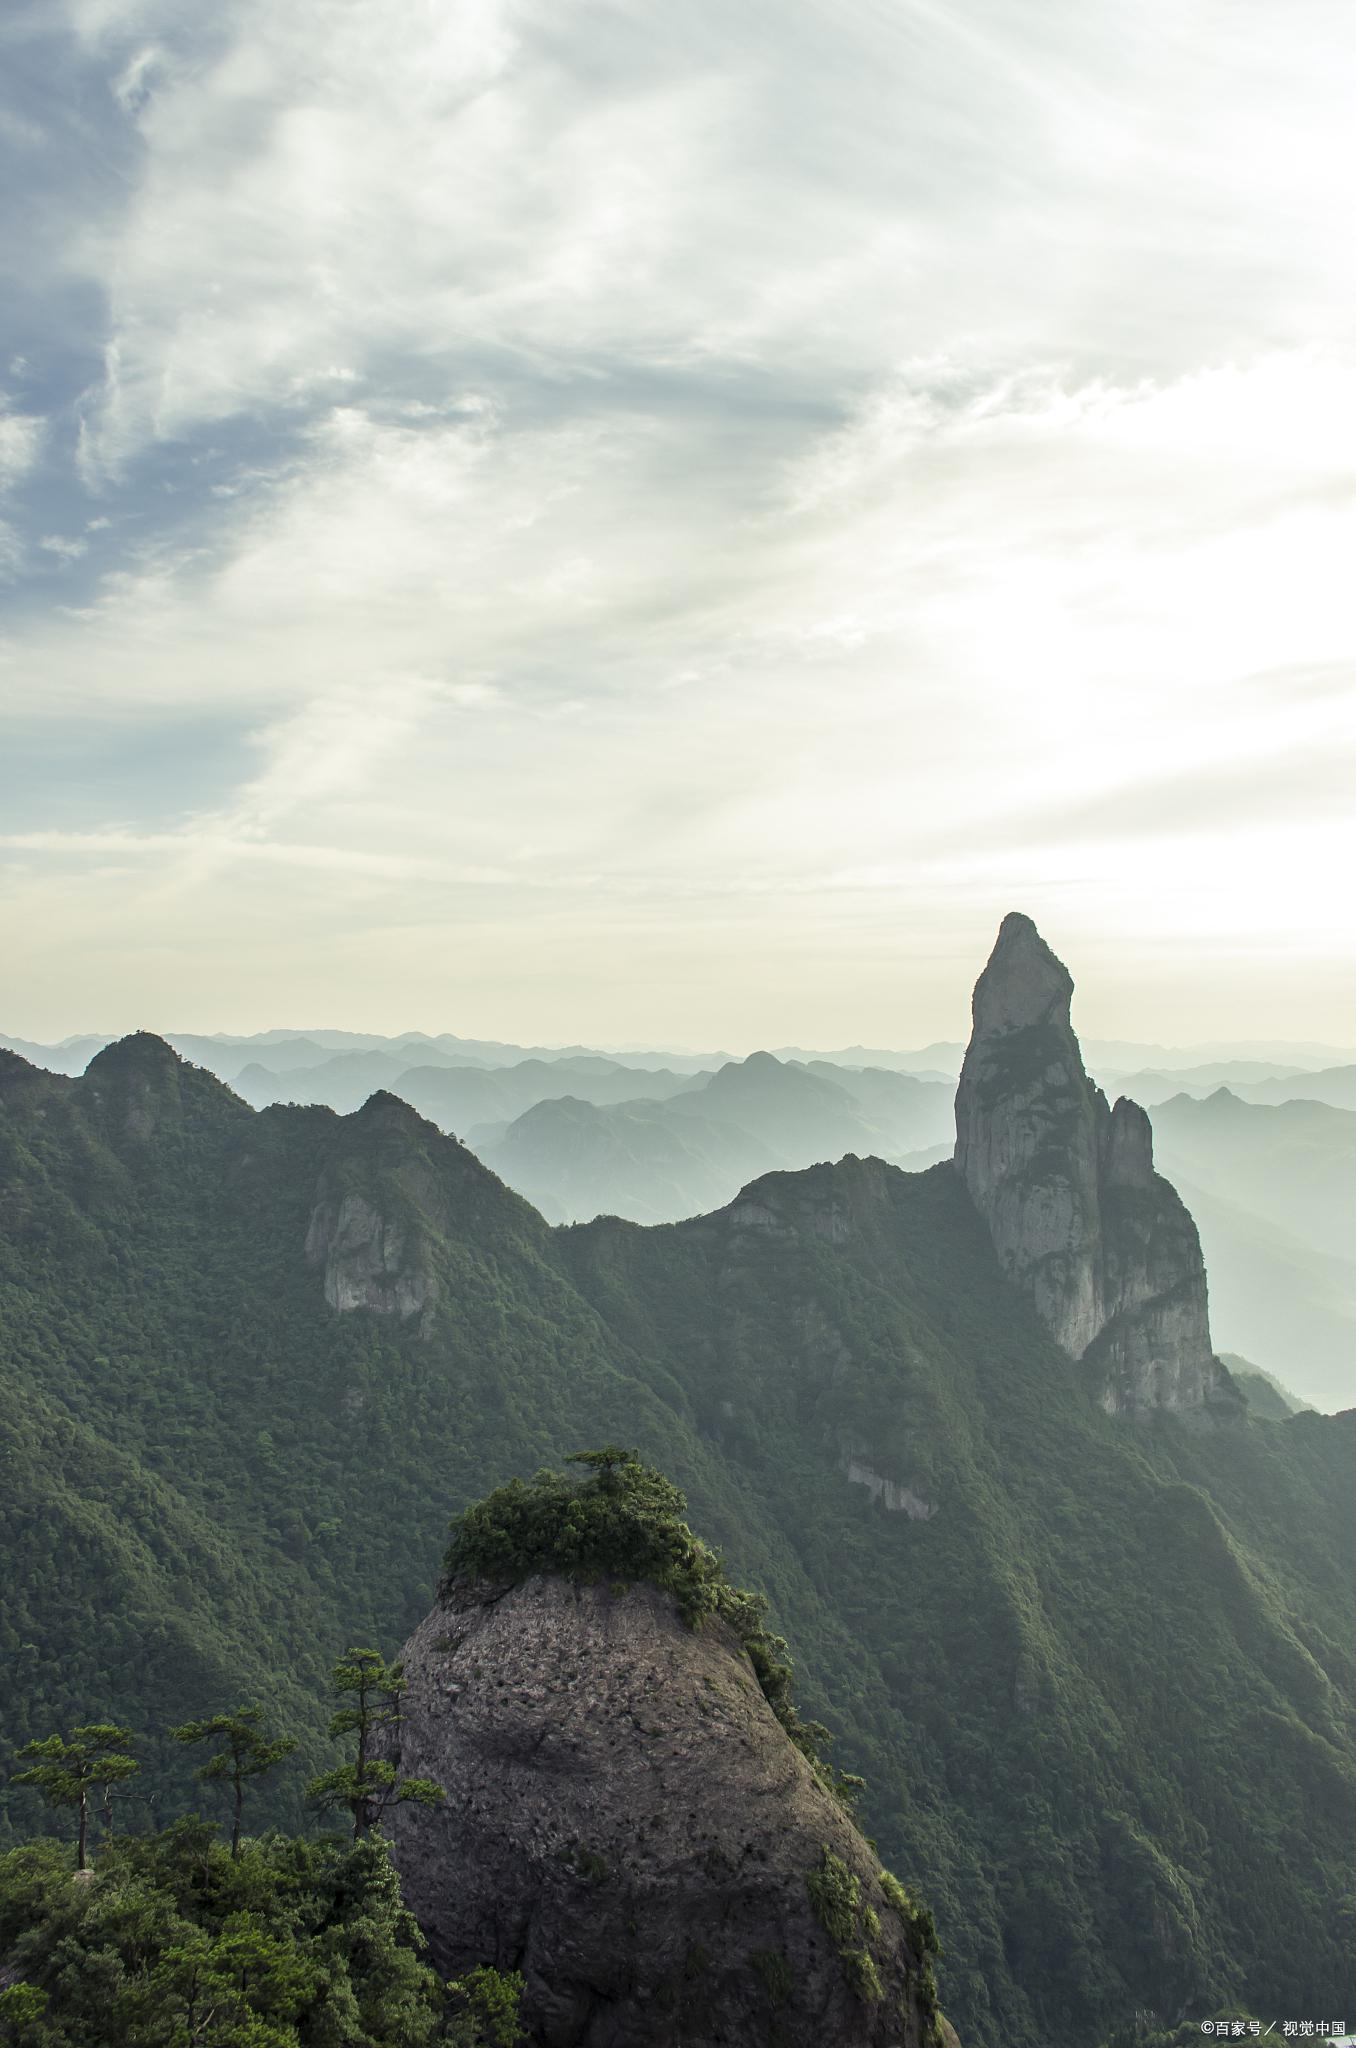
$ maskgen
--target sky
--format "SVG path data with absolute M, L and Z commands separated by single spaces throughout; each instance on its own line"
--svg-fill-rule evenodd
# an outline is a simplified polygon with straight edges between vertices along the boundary
M 911 1045 L 964 1035 L 970 985 L 1008 908 L 1031 913 L 1075 973 L 1085 1031 L 1155 1041 L 1356 1038 L 1353 793 L 1356 789 L 1356 14 L 1337 0 L 711 0 L 214 0 L 7 0 L 0 45 L 0 1031 L 42 1039 L 88 1029 L 422 1028 L 537 1042 Z

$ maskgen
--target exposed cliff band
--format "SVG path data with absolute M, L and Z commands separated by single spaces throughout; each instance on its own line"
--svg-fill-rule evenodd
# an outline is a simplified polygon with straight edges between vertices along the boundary
M 1112 1107 L 1086 1073 L 1070 1017 L 1073 980 L 1027 917 L 1015 912 L 1007 917 L 973 995 L 973 1030 L 958 1088 L 956 1166 L 988 1227 L 1004 1270 L 1031 1297 L 1042 1320 L 1065 1350 L 1101 1368 L 1104 1405 L 1113 1412 L 1184 1411 L 1236 1403 L 1232 1383 L 1211 1349 L 1205 1269 L 1195 1224 L 1173 1187 L 1153 1170 L 1152 1129 L 1143 1108 L 1123 1097 Z

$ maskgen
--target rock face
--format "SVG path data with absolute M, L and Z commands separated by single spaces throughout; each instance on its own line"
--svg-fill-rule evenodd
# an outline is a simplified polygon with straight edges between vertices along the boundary
M 847 1454 L 846 1471 L 849 1483 L 866 1487 L 873 1501 L 881 1501 L 887 1512 L 902 1512 L 914 1520 L 930 1520 L 936 1511 L 934 1506 L 909 1486 L 900 1484 L 882 1475 L 862 1456 Z
M 430 1139 L 446 1161 L 468 1158 L 454 1140 L 446 1140 L 399 1099 L 379 1090 L 342 1127 L 347 1149 L 328 1162 L 317 1186 L 305 1239 L 306 1262 L 323 1268 L 324 1299 L 337 1312 L 363 1310 L 404 1320 L 421 1315 L 421 1330 L 430 1320 L 440 1290 L 431 1266 L 431 1244 L 447 1225 L 447 1191 L 425 1146 Z
M 509 1592 L 459 1587 L 427 1617 L 403 1651 L 409 1685 L 400 1751 L 402 1770 L 438 1782 L 447 1796 L 441 1807 L 395 1806 L 387 1822 L 407 1901 L 427 1934 L 434 1966 L 449 1975 L 481 1962 L 525 1972 L 524 2020 L 535 2048 L 901 2048 L 919 2048 L 944 2038 L 930 2015 L 911 1915 L 891 1905 L 871 1851 L 774 1718 L 739 1640 L 720 1622 L 687 1629 L 669 1597 L 648 1587 L 579 1586 L 555 1576 L 533 1578 Z M 849 1917 L 830 1932 L 813 1878 L 826 1869 L 826 1851 L 839 1861 Z
M 1194 1223 L 1172 1186 L 1154 1172 L 1150 1119 L 1138 1105 L 1122 1097 L 1112 1108 L 1086 1074 L 1070 1018 L 1072 979 L 1027 917 L 1009 914 L 974 993 L 974 1027 L 958 1087 L 956 1165 L 988 1226 L 1004 1270 L 1030 1295 L 1041 1318 L 1064 1349 L 1099 1366 L 1105 1407 L 1114 1412 L 1186 1411 L 1238 1406 L 1230 1377 L 1211 1351 L 1204 1264 Z
M 318 1200 L 311 1214 L 305 1248 L 309 1263 L 324 1265 L 324 1295 L 328 1306 L 340 1311 L 363 1309 L 404 1318 L 419 1313 L 435 1292 L 435 1283 L 425 1272 L 409 1264 L 408 1232 L 399 1221 L 385 1219 L 362 1195 L 351 1191 L 336 1198 Z

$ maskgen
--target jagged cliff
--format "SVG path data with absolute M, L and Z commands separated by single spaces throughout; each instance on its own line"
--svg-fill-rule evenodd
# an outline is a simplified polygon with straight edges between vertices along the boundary
M 956 1164 L 991 1234 L 1005 1272 L 1030 1295 L 1043 1321 L 1066 1351 L 1098 1365 L 1104 1403 L 1111 1411 L 1192 1410 L 1238 1406 L 1229 1376 L 1211 1350 L 1205 1270 L 1195 1225 L 1173 1187 L 1153 1170 L 1152 1128 L 1143 1108 L 1123 1097 L 1112 1107 L 1086 1073 L 1070 1017 L 1073 980 L 1027 916 L 1011 913 L 973 992 L 973 1029 L 956 1096 Z
M 685 1626 L 672 1597 L 647 1585 L 578 1584 L 541 1574 L 507 1591 L 477 1584 L 455 1588 L 414 1633 L 403 1653 L 409 1687 L 401 1739 L 401 1768 L 444 1788 L 442 1805 L 395 1807 L 389 1823 L 405 1896 L 429 1939 L 432 1961 L 447 1975 L 488 1959 L 526 1975 L 523 2015 L 533 2043 L 545 2048 L 738 2048 L 756 2042 L 791 2048 L 917 2048 L 956 2040 L 924 1991 L 924 1956 L 909 1905 L 881 1879 L 880 1862 L 774 1716 L 740 1640 L 721 1620 Z

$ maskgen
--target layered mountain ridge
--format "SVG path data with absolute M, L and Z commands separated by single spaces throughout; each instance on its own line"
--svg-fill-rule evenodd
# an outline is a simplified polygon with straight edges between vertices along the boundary
M 427 1612 L 448 1516 L 495 1484 L 591 1442 L 633 1443 L 676 1478 L 740 1581 L 763 1588 L 796 1652 L 805 1706 L 837 1733 L 836 1762 L 868 1777 L 866 1820 L 886 1862 L 934 1904 L 947 1954 L 941 1994 L 969 2048 L 1088 2048 L 1125 2015 L 1245 1997 L 1279 2012 L 1343 2008 L 1355 1930 L 1343 1919 L 1356 1877 L 1356 1416 L 1227 1417 L 1206 1431 L 1169 1403 L 1109 1414 L 1096 1348 L 1077 1356 L 1056 1340 L 1021 1275 L 1005 1273 L 988 1221 L 954 1165 L 911 1175 L 870 1157 L 762 1175 L 726 1206 L 682 1224 L 644 1228 L 610 1219 L 554 1230 L 469 1152 L 390 1097 L 346 1118 L 316 1107 L 254 1111 L 153 1040 L 111 1048 L 81 1080 L 0 1059 L 0 1526 L 8 1567 L 0 1623 L 12 1741 L 107 1717 L 142 1728 L 144 1773 L 127 1794 L 132 1819 L 202 1800 L 166 1728 L 248 1694 L 272 1699 L 321 1767 L 327 1666 L 353 1640 L 396 1646 Z M 1093 1177 L 1102 1237 L 1076 1247 L 1106 1271 L 1107 1213 L 1146 1165 L 1128 1123 L 1129 1169 Z M 0 1836 L 40 1823 L 29 1793 L 5 1787 Z M 295 1791 L 280 1779 L 274 1814 L 295 1818 Z M 1161 1272 L 1151 1229 L 1143 1272 Z
M 395 1038 L 321 1030 L 307 1036 L 274 1030 L 246 1039 L 169 1034 L 176 1052 L 209 1068 L 256 1108 L 293 1101 L 353 1112 L 375 1091 L 387 1089 L 470 1147 L 553 1224 L 615 1214 L 643 1223 L 670 1222 L 717 1209 L 760 1172 L 869 1151 L 916 1172 L 952 1150 L 955 1084 L 965 1047 L 942 1044 L 911 1054 L 855 1045 L 825 1056 L 791 1046 L 733 1061 L 726 1056 L 546 1049 L 411 1033 Z M 1158 1170 L 1186 1196 L 1208 1260 L 1214 1342 L 1298 1383 L 1307 1399 L 1330 1411 L 1352 1398 L 1356 1357 L 1356 1206 L 1348 1067 L 1335 1066 L 1340 1049 L 1307 1044 L 1166 1049 L 1108 1041 L 1084 1042 L 1085 1064 L 1111 1101 L 1123 1094 L 1152 1112 Z M 77 1074 L 106 1040 L 94 1037 L 48 1046 L 0 1040 L 42 1067 Z M 780 1077 L 776 1097 L 751 1085 L 769 1064 Z M 1193 1097 L 1213 1103 L 1199 1123 L 1188 1116 Z M 680 1113 L 677 1097 L 696 1096 Z

